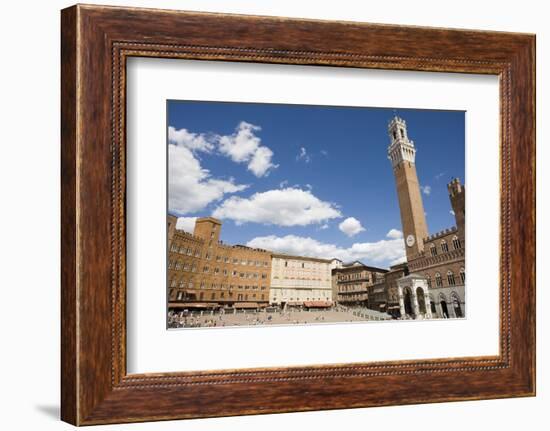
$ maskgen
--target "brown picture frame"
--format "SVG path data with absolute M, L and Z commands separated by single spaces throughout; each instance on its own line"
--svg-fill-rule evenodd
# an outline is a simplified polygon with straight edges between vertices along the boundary
M 61 420 L 80 425 L 331 409 L 526 396 L 535 395 L 535 36 L 528 34 L 399 26 L 112 7 L 76 5 L 61 11 L 61 107 L 62 225 Z M 499 75 L 500 83 L 501 216 L 500 221 L 500 355 L 494 356 L 274 368 L 146 374 L 126 374 L 125 277 L 125 135 L 126 59 L 131 56 L 349 67 L 400 70 L 455 72 Z

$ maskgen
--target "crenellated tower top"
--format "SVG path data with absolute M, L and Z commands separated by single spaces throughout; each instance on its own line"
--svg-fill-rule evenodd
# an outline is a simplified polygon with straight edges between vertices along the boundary
M 392 167 L 394 168 L 402 162 L 406 161 L 411 163 L 415 163 L 415 156 L 416 150 L 414 146 L 414 142 L 408 138 L 406 123 L 406 121 L 396 115 L 388 122 L 388 132 L 390 140 L 390 144 L 388 148 L 388 158 L 392 163 Z
M 457 226 L 460 230 L 464 231 L 465 225 L 465 186 L 461 184 L 460 180 L 457 178 L 453 178 L 447 186 L 452 208 L 454 213 Z

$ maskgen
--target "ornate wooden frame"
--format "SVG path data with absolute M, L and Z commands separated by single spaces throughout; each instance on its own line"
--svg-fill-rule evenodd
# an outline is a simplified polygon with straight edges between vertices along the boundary
M 300 411 L 535 395 L 535 35 L 276 18 L 78 5 L 62 11 L 61 43 L 62 51 L 62 182 L 62 342 L 61 419 L 76 425 Z M 501 136 L 501 215 L 500 352 L 499 356 L 279 368 L 127 375 L 125 355 L 125 67 L 128 56 L 136 56 L 408 70 L 492 74 L 500 76 Z

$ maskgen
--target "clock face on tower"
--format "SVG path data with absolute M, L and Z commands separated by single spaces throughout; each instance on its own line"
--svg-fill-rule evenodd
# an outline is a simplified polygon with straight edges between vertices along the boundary
M 415 237 L 412 235 L 408 235 L 406 239 L 406 243 L 408 247 L 412 247 L 414 245 L 415 241 Z

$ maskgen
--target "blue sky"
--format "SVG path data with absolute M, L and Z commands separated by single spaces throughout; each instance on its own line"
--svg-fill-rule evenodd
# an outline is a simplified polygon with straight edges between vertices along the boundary
M 392 109 L 269 104 L 168 101 L 169 212 L 180 217 L 179 226 L 189 231 L 196 217 L 213 215 L 223 220 L 222 241 L 233 244 L 246 244 L 284 252 L 325 257 L 338 257 L 344 260 L 358 259 L 368 264 L 386 267 L 403 259 L 403 242 L 398 233 L 401 229 L 399 210 L 391 164 L 387 158 L 388 137 L 387 124 L 394 114 Z M 452 177 L 459 177 L 464 183 L 464 111 L 395 109 L 395 113 L 407 121 L 408 135 L 417 148 L 416 162 L 429 231 L 435 232 L 455 224 L 445 186 Z

